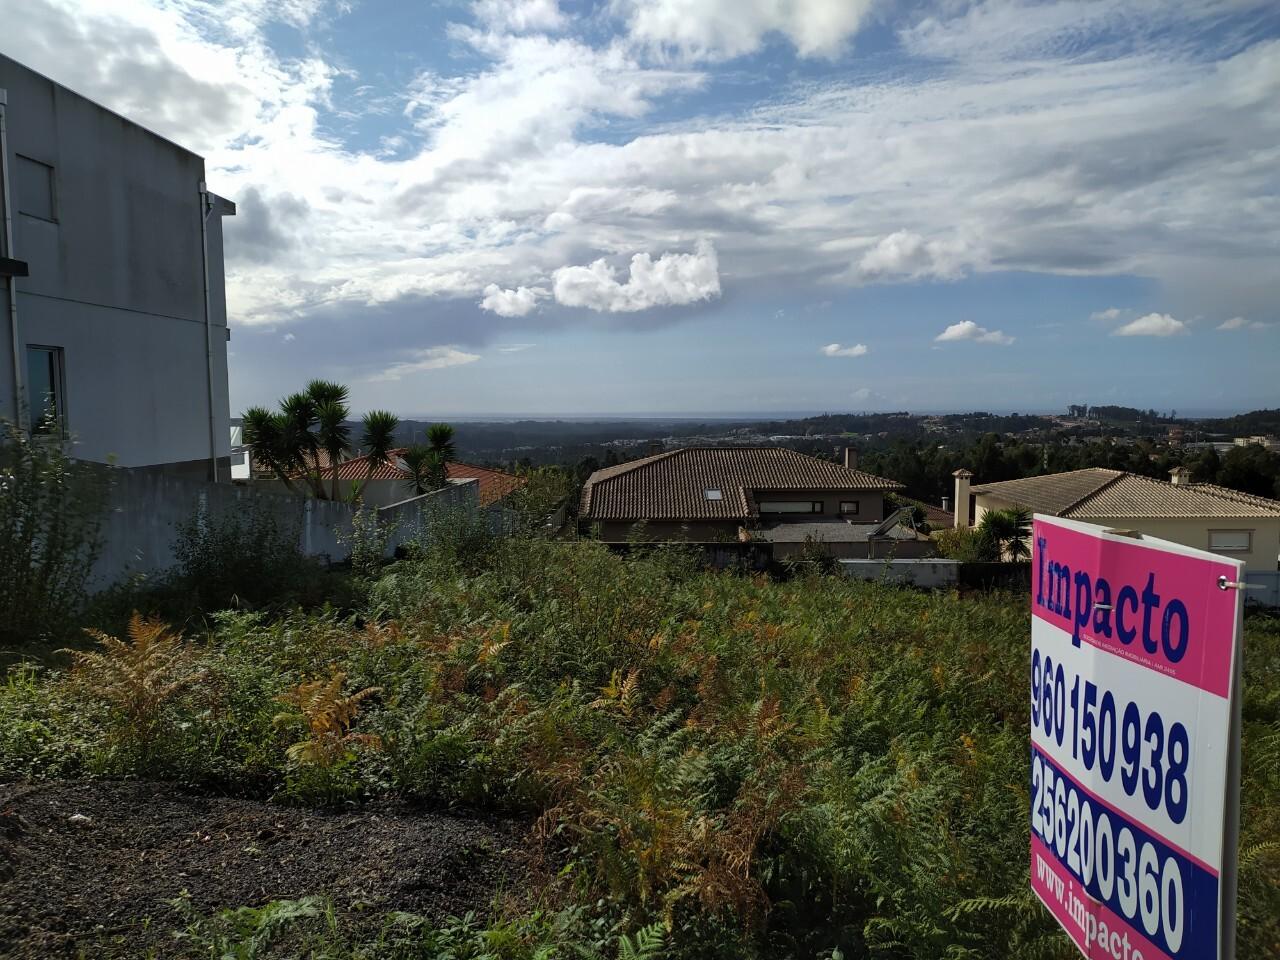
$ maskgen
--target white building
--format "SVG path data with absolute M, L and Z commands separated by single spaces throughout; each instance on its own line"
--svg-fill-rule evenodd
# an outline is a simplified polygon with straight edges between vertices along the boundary
M 234 205 L 204 190 L 204 159 L 0 55 L 0 205 L 4 217 L 0 234 L 0 418 L 40 432 L 43 414 L 54 414 L 77 458 L 209 479 L 229 480 L 229 418 L 226 317 L 221 217 L 235 214 Z

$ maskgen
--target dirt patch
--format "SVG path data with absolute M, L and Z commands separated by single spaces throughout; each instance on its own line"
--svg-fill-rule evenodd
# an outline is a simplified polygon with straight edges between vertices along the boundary
M 0 784 L 0 954 L 7 957 L 138 956 L 153 950 L 164 956 L 172 942 L 171 930 L 181 925 L 170 902 L 185 890 L 200 913 L 310 895 L 330 896 L 343 924 L 375 923 L 377 916 L 392 909 L 438 917 L 486 909 L 496 892 L 519 885 L 526 875 L 522 825 L 507 821 L 425 813 L 387 802 L 350 812 L 327 812 L 191 793 L 169 784 L 104 781 L 75 781 L 41 784 Z

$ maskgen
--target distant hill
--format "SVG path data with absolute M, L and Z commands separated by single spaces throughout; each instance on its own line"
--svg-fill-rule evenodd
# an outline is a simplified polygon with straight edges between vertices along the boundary
M 1226 418 L 1211 419 L 1198 421 L 1198 426 L 1207 431 L 1225 433 L 1233 436 L 1280 435 L 1280 408 L 1258 410 Z

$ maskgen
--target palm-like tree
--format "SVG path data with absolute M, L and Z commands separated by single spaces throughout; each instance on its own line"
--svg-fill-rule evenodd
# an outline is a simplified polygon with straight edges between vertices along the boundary
M 427 432 L 427 437 L 430 449 L 446 461 L 453 459 L 455 455 L 455 430 L 451 425 L 444 423 L 439 423 L 431 425 Z
M 1006 510 L 992 510 L 985 513 L 979 525 L 979 533 L 989 546 L 996 559 L 1023 560 L 1031 556 L 1029 543 L 1032 531 L 1032 520 L 1030 512 L 1019 507 Z
M 319 472 L 319 440 L 314 431 L 317 421 L 317 403 L 305 390 L 288 395 L 280 403 L 280 412 L 286 427 L 287 442 L 296 452 L 305 476 L 315 496 L 322 499 L 325 495 Z
M 437 452 L 426 446 L 414 445 L 405 450 L 402 457 L 408 475 L 406 481 L 415 496 L 420 496 L 440 486 L 436 481 L 440 460 Z
M 289 428 L 283 416 L 259 405 L 243 411 L 242 419 L 245 443 L 251 447 L 253 460 L 270 469 L 290 490 L 297 492 L 292 477 L 298 466 L 296 452 L 289 442 Z
M 432 489 L 442 489 L 447 484 L 447 463 L 455 458 L 455 430 L 451 425 L 444 423 L 432 424 L 426 433 L 432 455 L 429 476 Z
M 338 464 L 350 447 L 350 432 L 346 422 L 349 416 L 348 397 L 348 387 L 331 381 L 313 380 L 307 386 L 307 395 L 316 403 L 316 436 L 318 447 L 326 453 L 331 472 L 331 486 L 330 499 L 339 500 L 338 485 Z
M 247 409 L 243 415 L 245 443 L 251 447 L 256 461 L 268 467 L 290 490 L 297 491 L 295 482 L 299 474 L 305 477 L 310 490 L 317 498 L 339 500 L 337 464 L 350 449 L 348 390 L 345 385 L 330 381 L 312 380 L 303 391 L 291 394 L 281 401 L 279 410 L 274 412 L 260 406 Z M 370 475 L 376 466 L 388 461 L 399 419 L 384 411 L 372 411 L 364 417 L 364 445 L 371 455 Z M 319 453 L 326 452 L 332 471 L 329 491 L 323 483 Z
M 367 462 L 366 475 L 357 493 L 366 485 L 377 467 L 390 461 L 390 452 L 395 448 L 395 432 L 399 425 L 399 419 L 387 411 L 369 411 L 362 420 L 363 432 L 361 442 Z

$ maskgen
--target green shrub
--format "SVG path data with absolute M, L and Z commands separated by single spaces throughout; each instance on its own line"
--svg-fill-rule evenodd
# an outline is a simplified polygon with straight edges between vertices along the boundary
M 29 438 L 0 421 L 0 649 L 67 638 L 86 599 L 86 585 L 100 547 L 100 520 L 105 507 L 106 481 L 103 469 L 71 460 L 56 441 Z
M 173 549 L 182 583 L 191 592 L 200 610 L 214 610 L 226 607 L 274 606 L 289 598 L 304 596 L 320 572 L 320 565 L 300 552 L 296 525 L 282 522 L 275 511 L 262 504 L 254 504 L 241 513 L 211 517 L 198 513 L 178 525 Z

